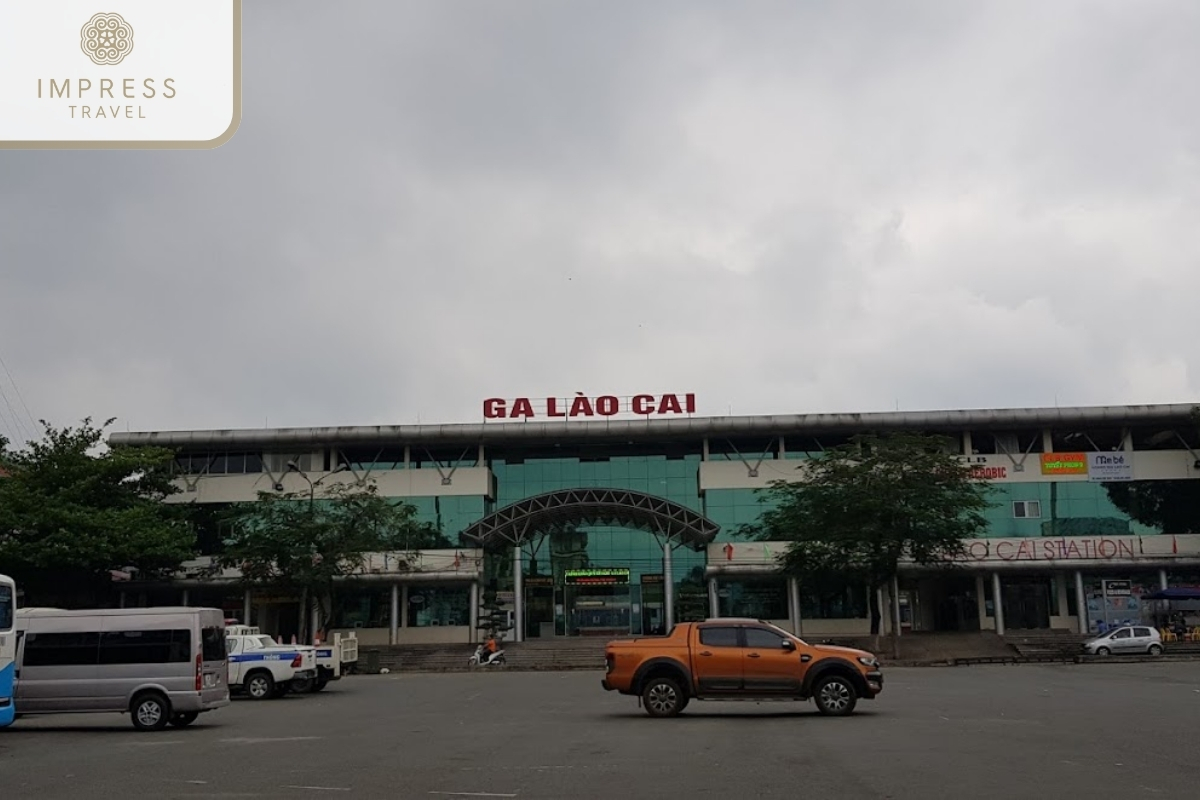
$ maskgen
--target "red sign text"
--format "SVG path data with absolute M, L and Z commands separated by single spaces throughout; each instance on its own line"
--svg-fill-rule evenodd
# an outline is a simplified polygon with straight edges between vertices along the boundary
M 1046 561 L 1105 560 L 1117 558 L 1132 559 L 1136 556 L 1134 541 L 1123 538 L 1093 537 L 1071 537 L 1050 539 L 1034 539 L 973 540 L 966 548 L 966 561 Z
M 495 398 L 486 399 L 483 404 L 484 419 L 521 419 L 550 418 L 570 419 L 583 418 L 607 418 L 628 414 L 644 417 L 694 414 L 696 410 L 695 394 L 640 394 L 625 398 L 612 395 L 590 397 L 578 392 L 574 398 L 550 398 L 535 400 L 523 397 L 513 399 Z

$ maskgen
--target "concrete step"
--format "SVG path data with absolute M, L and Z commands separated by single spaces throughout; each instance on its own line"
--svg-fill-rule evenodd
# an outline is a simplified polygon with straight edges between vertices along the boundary
M 361 648 L 358 669 L 365 672 L 372 660 L 371 651 L 378 651 L 378 667 L 392 672 L 455 671 L 470 669 L 469 661 L 476 645 L 393 645 Z M 604 643 L 588 642 L 584 645 L 568 644 L 561 646 L 537 645 L 531 646 L 527 643 L 502 643 L 507 662 L 506 668 L 549 670 L 604 669 Z
M 877 652 L 886 662 L 948 663 L 960 658 L 1013 658 L 1019 656 L 1018 649 L 991 632 L 957 633 L 920 633 L 900 636 L 900 659 L 892 659 L 891 640 L 886 636 L 881 637 L 877 649 L 871 636 L 831 637 L 831 643 Z M 506 668 L 524 670 L 548 670 L 603 669 L 606 639 L 556 637 L 545 639 L 532 639 L 521 643 L 501 642 L 507 661 Z M 401 645 L 362 648 L 358 668 L 366 672 L 371 650 L 378 651 L 379 666 L 392 672 L 455 671 L 470 669 L 468 662 L 475 646 L 466 643 L 455 645 Z M 818 644 L 826 639 L 814 637 L 809 641 Z M 1077 644 L 1071 653 L 1077 652 Z

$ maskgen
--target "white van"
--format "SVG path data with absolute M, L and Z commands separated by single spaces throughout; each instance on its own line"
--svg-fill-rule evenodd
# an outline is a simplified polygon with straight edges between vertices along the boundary
M 164 607 L 96 610 L 21 609 L 16 612 L 17 647 L 14 703 L 17 716 L 60 713 L 127 712 L 138 730 L 161 730 L 167 726 L 186 727 L 201 714 L 230 704 L 223 612 L 217 609 Z

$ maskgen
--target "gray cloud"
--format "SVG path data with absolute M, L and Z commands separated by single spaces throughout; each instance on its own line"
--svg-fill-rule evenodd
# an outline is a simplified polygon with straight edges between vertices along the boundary
M 141 429 L 476 420 L 483 396 L 695 390 L 706 413 L 736 413 L 1188 401 L 1200 385 L 1190 305 L 1200 286 L 1199 124 L 1191 78 L 1199 69 L 1200 8 L 1166 0 L 1130 6 L 1121 2 L 848 4 L 367 2 L 246 4 L 244 122 L 229 145 L 204 153 L 0 153 L 0 350 L 35 413 L 64 423 L 90 413 Z

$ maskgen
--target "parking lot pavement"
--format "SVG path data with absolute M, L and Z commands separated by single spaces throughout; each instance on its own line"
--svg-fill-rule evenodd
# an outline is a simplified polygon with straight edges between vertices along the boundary
M 1200 667 L 1190 663 L 890 669 L 884 694 L 851 718 L 822 719 L 808 703 L 694 703 L 677 719 L 647 718 L 634 700 L 602 691 L 599 673 L 484 673 L 348 677 L 320 694 L 265 702 L 243 701 L 204 717 L 189 729 L 138 734 L 123 715 L 27 718 L 0 733 L 0 795 L 7 798 L 290 798 L 311 797 L 581 799 L 705 797 L 939 798 L 1108 797 L 1192 798 L 1200 795 L 1200 759 L 1195 758 L 1194 727 L 1200 716 Z

